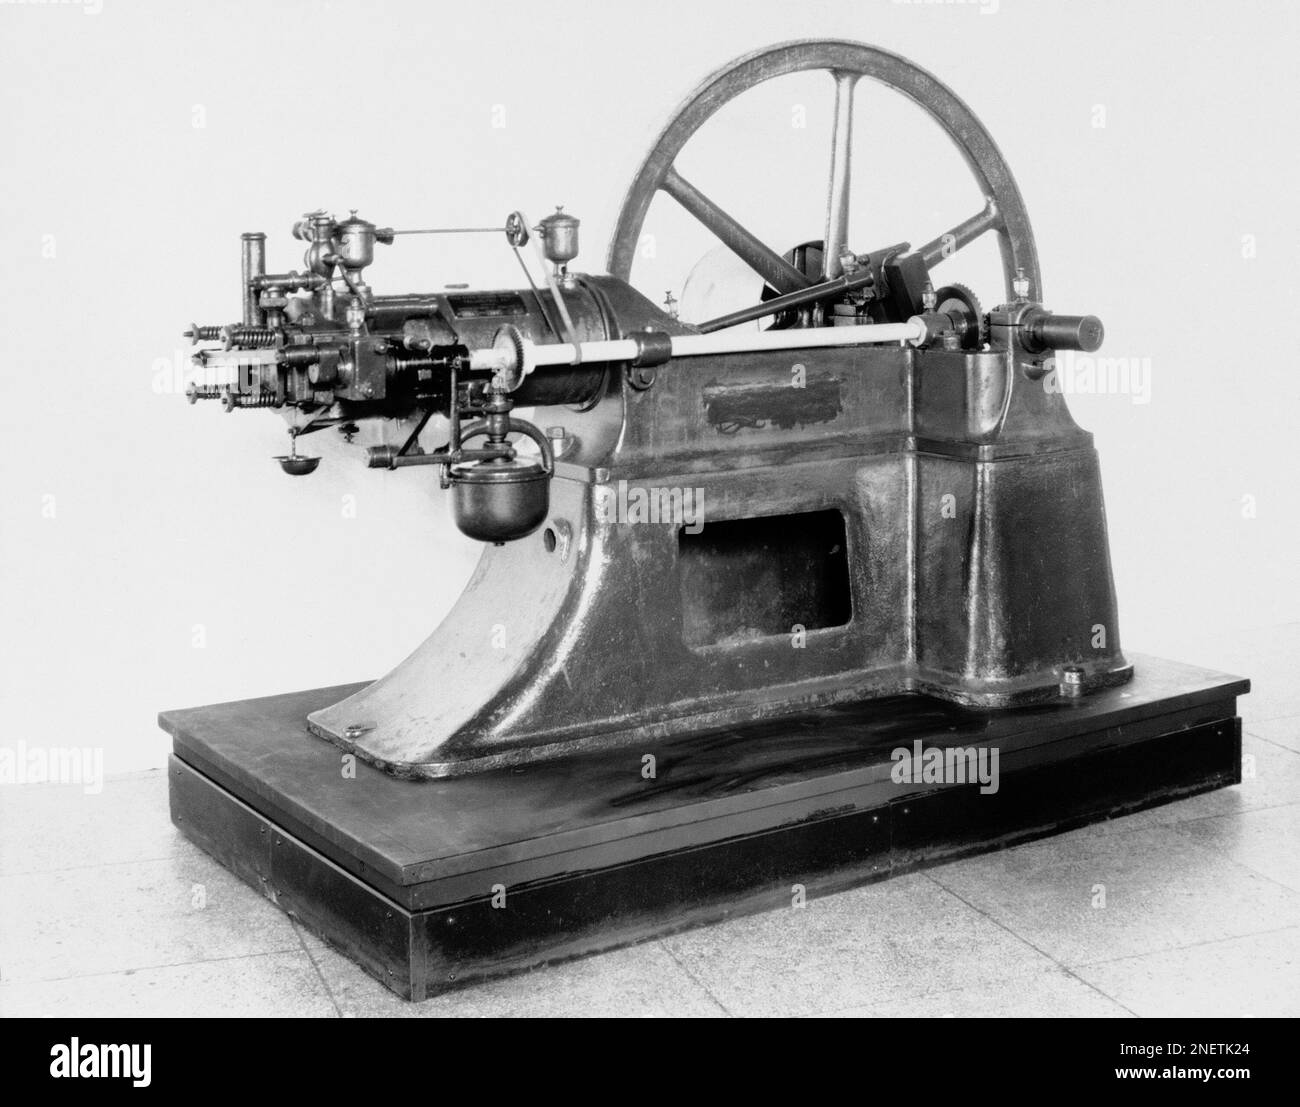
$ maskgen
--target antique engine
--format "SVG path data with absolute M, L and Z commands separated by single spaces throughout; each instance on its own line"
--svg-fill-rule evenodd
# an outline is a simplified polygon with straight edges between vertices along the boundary
M 300 272 L 267 273 L 264 234 L 243 235 L 242 319 L 228 326 L 192 326 L 199 376 L 189 395 L 235 408 L 277 408 L 292 416 L 285 471 L 305 476 L 320 460 L 301 453 L 303 436 L 371 418 L 416 420 L 403 446 L 371 446 L 365 460 L 373 468 L 435 467 L 462 532 L 487 544 L 462 599 L 427 641 L 386 677 L 307 718 L 311 732 L 399 776 L 444 777 L 914 691 L 982 710 L 1077 699 L 1132 675 L 1120 648 L 1097 456 L 1057 390 L 1045 387 L 1056 350 L 1095 351 L 1103 337 L 1098 319 L 1046 310 L 1031 227 L 1011 172 L 984 127 L 949 89 L 889 52 L 849 42 L 806 42 L 764 50 L 718 72 L 671 118 L 631 185 L 608 255 L 609 276 L 577 273 L 579 220 L 559 209 L 536 224 L 516 211 L 495 228 L 532 276 L 518 289 L 380 296 L 369 286 L 371 263 L 403 236 L 449 229 L 401 230 L 313 211 L 292 228 L 307 250 Z M 762 81 L 820 68 L 835 82 L 835 112 L 826 219 L 820 236 L 779 254 L 680 174 L 674 163 L 685 142 L 725 102 Z M 986 198 L 981 210 L 919 247 L 854 242 L 849 216 L 853 87 L 863 75 L 901 92 L 925 109 L 953 138 Z M 629 281 L 648 204 L 660 191 L 673 198 L 754 270 L 753 307 L 714 318 L 687 320 L 646 300 Z M 961 248 L 988 232 L 998 236 L 1004 272 L 1003 302 L 987 312 L 969 289 L 933 276 Z M 446 417 L 446 444 L 426 453 L 418 437 L 434 414 Z

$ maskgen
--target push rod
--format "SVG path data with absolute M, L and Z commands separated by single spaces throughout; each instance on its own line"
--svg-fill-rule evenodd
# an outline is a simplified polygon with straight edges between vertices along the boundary
M 800 307 L 862 288 L 874 282 L 874 273 L 868 268 L 858 273 L 843 276 L 782 295 L 747 308 L 726 314 L 698 325 L 699 330 L 707 334 L 784 311 Z

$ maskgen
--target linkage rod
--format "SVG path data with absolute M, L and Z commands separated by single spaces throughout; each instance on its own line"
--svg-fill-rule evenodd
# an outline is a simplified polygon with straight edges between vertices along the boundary
M 869 268 L 855 274 L 843 276 L 798 290 L 713 319 L 698 325 L 698 329 L 706 334 L 813 303 L 864 287 L 874 281 L 874 274 Z
M 503 233 L 505 229 L 502 225 L 494 227 L 466 227 L 393 230 L 386 232 L 392 236 L 428 234 L 492 233 Z

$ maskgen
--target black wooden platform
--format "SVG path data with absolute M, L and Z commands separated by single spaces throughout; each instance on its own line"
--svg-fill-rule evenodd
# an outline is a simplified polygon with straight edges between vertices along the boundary
M 348 776 L 339 749 L 307 733 L 305 716 L 361 687 L 345 686 L 163 713 L 159 722 L 175 739 L 170 768 L 171 811 L 175 825 L 214 857 L 401 995 L 416 1000 L 471 980 L 617 946 L 739 914 L 789 905 L 795 883 L 814 896 L 966 854 L 992 849 L 1240 781 L 1240 731 L 1235 698 L 1249 689 L 1243 679 L 1138 655 L 1134 682 L 1065 704 L 989 714 L 970 711 L 916 695 L 826 709 L 794 718 L 646 744 L 638 749 L 437 781 L 400 781 L 358 761 Z M 891 779 L 893 749 L 923 745 L 998 748 L 1000 789 L 983 795 L 976 785 L 898 784 Z M 643 778 L 644 754 L 656 757 L 655 779 Z

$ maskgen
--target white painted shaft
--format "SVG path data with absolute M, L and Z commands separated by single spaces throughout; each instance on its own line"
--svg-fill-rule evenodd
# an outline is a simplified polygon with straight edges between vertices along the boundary
M 925 327 L 918 319 L 902 323 L 737 332 L 727 329 L 707 334 L 671 336 L 672 358 L 721 354 L 911 342 L 919 341 L 925 337 Z M 560 343 L 538 345 L 524 341 L 524 374 L 536 367 L 593 362 L 630 361 L 637 357 L 639 347 L 634 339 L 583 342 L 578 344 Z M 470 367 L 484 372 L 512 368 L 513 350 L 501 348 L 487 348 L 471 351 Z

